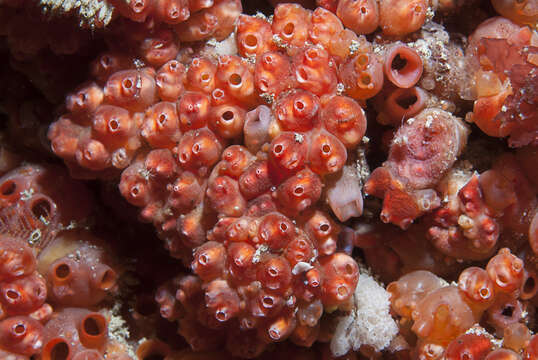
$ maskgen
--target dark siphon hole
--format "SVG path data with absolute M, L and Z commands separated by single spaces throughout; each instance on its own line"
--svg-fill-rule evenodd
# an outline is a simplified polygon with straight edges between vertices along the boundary
M 272 268 L 271 268 L 267 270 L 269 271 L 268 272 L 270 276 L 275 277 L 278 275 L 278 271 L 276 269 Z
M 503 309 L 501 313 L 502 315 L 508 317 L 513 317 L 514 307 L 509 305 Z
M 7 196 L 11 195 L 15 192 L 16 186 L 15 182 L 13 181 L 8 181 L 3 184 L 0 191 L 2 195 Z
M 308 80 L 308 75 L 304 69 L 302 68 L 298 69 L 299 75 L 304 81 Z
M 68 345 L 64 342 L 57 342 L 59 343 L 55 344 L 50 353 L 50 359 L 53 360 L 65 360 L 68 358 L 69 354 L 69 349 Z
M 129 79 L 125 79 L 123 82 L 123 87 L 127 89 L 129 89 L 133 86 L 133 82 Z
M 67 278 L 70 274 L 70 267 L 66 264 L 62 264 L 57 267 L 55 272 L 57 277 L 61 279 L 63 279 Z
M 291 36 L 293 34 L 294 30 L 294 25 L 293 23 L 290 23 L 286 24 L 283 30 L 283 33 L 288 36 Z
M 222 119 L 226 121 L 229 121 L 233 119 L 234 117 L 234 113 L 231 111 L 225 111 L 222 115 Z
M 226 317 L 226 313 L 222 311 L 218 311 L 215 316 L 216 316 L 216 319 L 220 321 L 225 321 L 227 316 Z
M 536 285 L 535 281 L 533 277 L 529 277 L 524 284 L 523 289 L 525 293 L 532 293 L 534 290 Z
M 87 334 L 94 336 L 101 334 L 101 330 L 97 320 L 91 317 L 89 317 L 85 319 L 84 324 L 84 329 Z
M 48 218 L 51 212 L 51 207 L 50 202 L 44 199 L 40 199 L 34 203 L 31 209 L 31 210 L 33 214 L 36 219 L 40 219 L 42 216 L 45 220 L 46 219 Z
M 360 79 L 361 83 L 365 86 L 368 86 L 371 82 L 372 80 L 370 75 L 365 73 L 363 73 L 360 75 Z
M 100 284 L 100 288 L 103 290 L 107 290 L 109 289 L 115 284 L 116 280 L 116 273 L 112 270 L 109 270 L 105 271 L 101 279 Z
M 401 57 L 400 54 L 397 54 L 394 58 L 391 64 L 391 68 L 394 70 L 399 71 L 403 69 L 407 64 L 407 60 Z
M 215 89 L 213 93 L 213 97 L 217 99 L 222 97 L 224 96 L 224 92 L 220 89 Z
M 137 12 L 139 12 L 143 10 L 144 6 L 144 2 L 142 1 L 137 1 L 134 5 L 134 10 Z
M 264 297 L 263 300 L 264 305 L 267 307 L 272 307 L 274 304 L 273 299 L 270 297 Z
M 24 324 L 20 323 L 13 328 L 13 332 L 14 330 L 15 334 L 20 335 L 24 334 L 26 331 L 26 326 Z
M 15 300 L 19 298 L 20 298 L 20 294 L 16 291 L 11 289 L 6 292 L 6 296 L 10 299 Z
M 254 35 L 250 34 L 246 36 L 245 40 L 245 44 L 250 47 L 253 47 L 257 45 L 257 39 Z
M 265 63 L 270 64 L 273 62 L 273 57 L 271 55 L 268 55 L 264 56 L 264 59 Z
M 399 96 L 396 100 L 396 103 L 402 108 L 407 110 L 408 109 L 417 102 L 418 99 L 416 95 L 404 95 L 400 97 Z
M 241 84 L 242 80 L 241 76 L 239 74 L 235 73 L 230 76 L 229 80 L 231 84 L 237 86 Z

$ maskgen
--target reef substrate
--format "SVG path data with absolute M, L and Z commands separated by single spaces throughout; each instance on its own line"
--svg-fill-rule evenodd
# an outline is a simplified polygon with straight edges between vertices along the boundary
M 0 49 L 4 60 L 0 106 L 5 125 L 0 130 L 0 358 L 12 360 L 197 359 L 298 357 L 308 359 L 524 359 L 538 359 L 536 308 L 538 301 L 538 1 L 534 0 L 328 0 L 263 3 L 234 0 L 43 0 L 32 2 L 6 0 L 0 3 Z

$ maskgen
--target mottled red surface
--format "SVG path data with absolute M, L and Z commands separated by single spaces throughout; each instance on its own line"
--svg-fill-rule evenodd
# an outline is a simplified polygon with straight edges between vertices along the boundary
M 442 1 L 317 1 L 319 8 L 277 2 L 272 18 L 242 14 L 240 0 L 110 0 L 117 7 L 108 28 L 79 33 L 67 10 L 60 22 L 42 16 L 38 7 L 12 0 L 0 5 L 1 52 L 11 67 L 1 70 L 0 108 L 9 121 L 0 131 L 0 304 L 0 358 L 28 360 L 30 356 L 53 360 L 128 359 L 136 348 L 140 359 L 285 358 L 332 360 L 333 332 L 345 315 L 362 316 L 353 293 L 360 280 L 358 259 L 386 284 L 399 333 L 382 353 L 367 345 L 348 353 L 345 359 L 370 358 L 402 359 L 534 359 L 537 346 L 534 319 L 537 301 L 538 244 L 536 68 L 538 36 L 527 25 L 537 18 L 529 1 L 492 1 L 494 9 L 511 20 L 496 17 L 474 25 L 493 14 L 491 7 L 478 2 Z M 52 161 L 52 155 L 62 159 L 70 175 L 59 165 L 25 165 L 10 172 L 21 160 Z M 113 238 L 118 233 L 135 240 L 125 255 L 111 250 L 126 239 Z M 168 250 L 164 252 L 139 221 L 149 223 Z M 132 332 L 128 344 L 118 343 L 118 325 Z M 470 33 L 465 59 L 457 33 Z M 128 322 L 122 326 L 109 316 L 113 306 Z M 70 177 L 88 180 L 88 187 Z

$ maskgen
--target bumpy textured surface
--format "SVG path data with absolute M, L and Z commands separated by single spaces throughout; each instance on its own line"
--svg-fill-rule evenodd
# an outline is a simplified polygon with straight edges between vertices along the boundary
M 388 160 L 379 168 L 375 169 L 365 185 L 365 190 L 368 194 L 383 198 L 383 208 L 381 215 L 383 222 L 396 224 L 405 230 L 418 217 L 440 206 L 440 200 L 436 193 L 431 188 L 435 186 L 446 172 L 450 169 L 465 146 L 469 130 L 463 122 L 445 111 L 433 108 L 424 110 L 416 116 L 407 120 L 394 135 L 390 148 Z
M 79 19 L 81 25 L 86 26 L 99 28 L 108 25 L 113 18 L 114 10 L 114 6 L 107 1 L 83 0 L 85 1 L 61 0 L 40 0 L 40 4 L 44 9 L 44 10 L 52 15 L 75 13 Z
M 533 359 L 537 357 L 538 187 L 536 68 L 538 63 L 535 1 L 461 0 L 324 0 L 310 1 L 168 0 L 36 1 L 4 0 L 0 6 L 0 52 L 7 65 L 0 70 L 0 292 L 0 358 L 66 360 L 294 358 L 303 359 Z
M 422 342 L 423 352 L 431 347 L 426 344 L 435 344 L 446 346 L 446 357 L 457 358 L 466 352 L 478 353 L 485 357 L 492 350 L 491 335 L 485 336 L 472 335 L 474 331 L 462 336 L 476 323 L 485 324 L 494 328 L 497 336 L 504 337 L 504 347 L 519 353 L 528 346 L 531 334 L 525 323 L 525 314 L 526 300 L 536 295 L 535 272 L 529 277 L 522 260 L 510 253 L 507 248 L 503 248 L 488 262 L 485 269 L 477 267 L 469 267 L 460 274 L 457 286 L 444 283 L 432 273 L 424 271 L 415 271 L 388 285 L 388 290 L 392 295 L 391 300 L 393 308 L 403 320 L 412 322 L 411 329 Z
M 108 320 L 102 313 L 91 310 L 117 289 L 118 274 L 103 242 L 82 227 L 92 208 L 92 202 L 88 191 L 83 185 L 68 178 L 64 170 L 55 166 L 26 165 L 11 171 L 0 178 L 1 221 L 0 252 L 1 265 L 0 270 L 0 350 L 7 359 L 22 357 L 39 356 L 45 359 L 56 359 L 63 354 L 74 359 L 82 358 L 103 359 L 106 353 L 112 350 L 111 358 L 119 359 L 123 352 L 108 337 Z
M 536 88 L 538 73 L 538 48 L 538 36 L 525 26 L 521 27 L 504 18 L 491 18 L 479 26 L 471 37 L 467 53 L 470 58 L 469 62 L 479 70 L 475 72 L 474 86 L 477 100 L 475 102 L 471 120 L 487 134 L 491 136 L 502 137 L 510 137 L 508 142 L 511 147 L 519 147 L 527 145 L 536 145 L 538 138 L 536 103 Z
M 357 351 L 363 345 L 370 346 L 376 351 L 380 351 L 386 349 L 398 333 L 398 328 L 397 324 L 390 314 L 390 293 L 385 290 L 370 274 L 361 272 L 360 282 L 356 288 L 354 297 L 355 305 L 354 309 L 342 319 L 339 321 L 333 337 L 331 341 L 331 347 L 332 353 L 336 356 L 342 356 L 346 354 L 351 350 Z

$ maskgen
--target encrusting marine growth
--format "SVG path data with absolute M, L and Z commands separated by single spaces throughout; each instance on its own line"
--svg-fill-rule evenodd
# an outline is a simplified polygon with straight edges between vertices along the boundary
M 7 119 L 0 140 L 0 359 L 83 360 L 258 358 L 445 360 L 537 359 L 538 251 L 538 5 L 535 0 L 323 0 L 264 4 L 235 0 L 43 0 L 32 3 L 10 0 L 0 3 L 2 53 L 9 62 L 9 70 L 1 70 L 0 109 Z M 149 224 L 167 250 L 162 252 L 140 222 Z M 144 238 L 124 254 L 121 238 Z M 248 16 L 253 5 L 264 11 Z M 23 137 L 25 150 L 15 143 Z
M 104 241 L 91 234 L 83 225 L 93 209 L 89 191 L 83 185 L 69 178 L 64 170 L 56 166 L 25 165 L 5 174 L 0 180 L 0 199 L 2 206 L 0 213 L 0 353 L 4 359 L 25 359 L 35 355 L 45 359 L 58 359 L 61 353 L 65 353 L 66 358 L 81 359 L 103 359 L 104 354 L 108 354 L 107 359 L 122 359 L 124 351 L 107 336 L 107 318 L 102 313 L 93 310 L 106 296 L 117 290 L 118 273 Z

